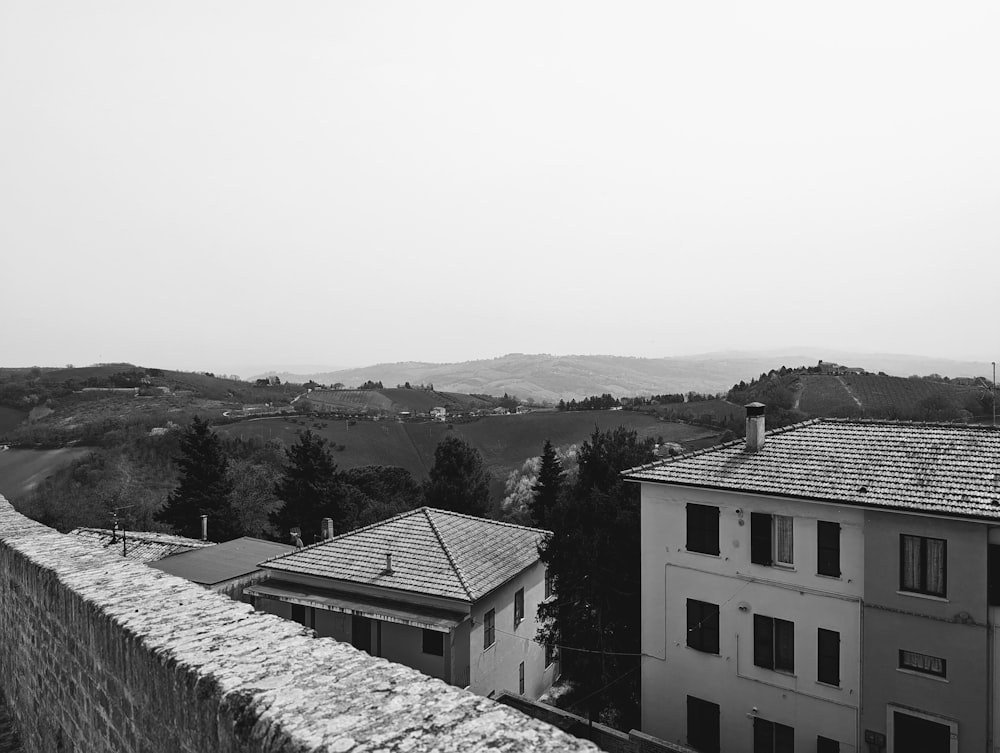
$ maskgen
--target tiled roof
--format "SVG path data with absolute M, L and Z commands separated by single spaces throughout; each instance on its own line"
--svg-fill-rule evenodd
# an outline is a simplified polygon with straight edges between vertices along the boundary
M 473 602 L 519 573 L 538 559 L 537 547 L 546 531 L 423 507 L 268 561 L 262 565 L 271 570 L 316 576 Z M 386 571 L 386 554 L 391 552 L 392 573 Z
M 767 433 L 764 447 L 755 453 L 747 452 L 742 440 L 624 471 L 625 479 L 815 499 L 880 508 L 905 509 L 989 519 L 1000 519 L 1000 427 L 956 424 L 939 424 L 833 419 L 818 419 Z
M 174 535 L 153 532 L 127 531 L 124 533 L 125 543 L 125 557 L 132 560 L 148 563 L 176 553 L 189 551 L 215 545 L 211 542 Z M 123 534 L 119 531 L 113 535 L 112 530 L 81 527 L 70 531 L 69 535 L 74 535 L 89 541 L 96 547 L 102 547 L 119 554 L 123 552 L 122 538 Z

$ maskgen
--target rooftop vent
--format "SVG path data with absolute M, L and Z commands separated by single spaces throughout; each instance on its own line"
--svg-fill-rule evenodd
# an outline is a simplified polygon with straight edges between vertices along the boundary
M 758 402 L 753 402 L 745 405 L 746 413 L 746 443 L 745 450 L 748 452 L 756 452 L 762 449 L 765 443 L 765 405 Z
M 382 574 L 389 575 L 395 574 L 392 567 L 392 555 L 391 551 L 386 553 L 386 564 Z

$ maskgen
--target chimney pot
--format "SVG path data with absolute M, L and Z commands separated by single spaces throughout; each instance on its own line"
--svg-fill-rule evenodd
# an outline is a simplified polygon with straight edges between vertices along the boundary
M 201 517 L 201 538 L 203 541 L 207 541 L 207 525 L 208 515 L 204 513 Z
M 334 538 L 334 527 L 332 518 L 326 517 L 321 520 L 322 537 L 325 541 Z
M 393 574 L 392 561 L 392 553 L 387 551 L 386 556 L 386 566 L 384 572 L 385 574 L 389 575 Z
M 745 405 L 746 413 L 746 441 L 745 450 L 748 452 L 756 452 L 763 448 L 765 443 L 765 405 L 758 402 L 753 402 Z

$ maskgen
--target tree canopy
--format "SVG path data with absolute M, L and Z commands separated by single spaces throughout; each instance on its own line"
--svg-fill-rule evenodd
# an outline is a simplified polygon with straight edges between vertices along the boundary
M 424 484 L 425 501 L 431 507 L 484 517 L 490 509 L 490 485 L 492 478 L 477 450 L 458 437 L 450 436 L 439 443 L 435 450 L 435 462 L 429 473 L 429 478 Z
M 307 429 L 299 437 L 298 441 L 285 450 L 286 462 L 274 489 L 276 497 L 284 504 L 270 515 L 271 522 L 278 530 L 278 535 L 284 539 L 292 529 L 298 528 L 305 542 L 318 535 L 323 517 L 333 518 L 336 530 L 343 530 L 347 521 L 340 503 L 341 491 L 337 467 L 323 437 Z
M 156 519 L 171 526 L 179 534 L 196 538 L 201 536 L 201 515 L 208 515 L 208 538 L 214 541 L 227 541 L 242 534 L 230 504 L 232 482 L 228 474 L 228 460 L 218 436 L 209 428 L 208 422 L 194 416 L 190 425 L 180 438 L 180 455 L 175 462 L 180 471 L 179 485 L 168 496 L 166 504 L 156 515 Z
M 542 546 L 539 553 L 554 578 L 555 598 L 539 606 L 539 616 L 544 624 L 538 633 L 541 641 L 566 648 L 560 650 L 563 674 L 589 702 L 590 709 L 609 722 L 626 729 L 638 725 L 638 655 L 640 648 L 640 517 L 638 485 L 624 483 L 620 476 L 621 471 L 653 460 L 653 440 L 640 440 L 635 431 L 620 427 L 612 431 L 595 431 L 580 449 L 578 474 L 575 482 L 558 495 L 555 505 L 546 515 L 546 521 L 553 534 Z
M 533 494 L 529 502 L 529 507 L 533 526 L 541 528 L 548 528 L 552 510 L 555 508 L 563 484 L 562 468 L 555 451 L 550 441 L 546 440 L 540 460 L 538 476 L 536 481 L 532 488 Z

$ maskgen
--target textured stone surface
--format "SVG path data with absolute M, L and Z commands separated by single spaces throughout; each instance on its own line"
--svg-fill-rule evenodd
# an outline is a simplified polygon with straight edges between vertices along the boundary
M 353 751 L 591 751 L 597 748 L 515 711 L 329 639 L 318 639 L 298 624 L 269 615 L 159 571 L 89 547 L 20 515 L 0 496 L 0 680 L 25 751 L 45 753 L 64 751 L 180 752 L 243 751 L 278 753 Z

